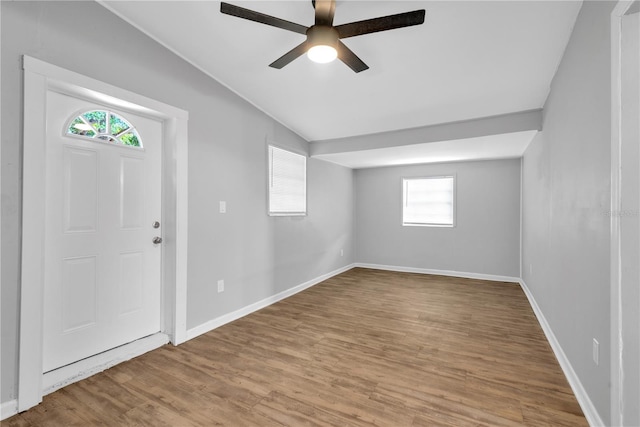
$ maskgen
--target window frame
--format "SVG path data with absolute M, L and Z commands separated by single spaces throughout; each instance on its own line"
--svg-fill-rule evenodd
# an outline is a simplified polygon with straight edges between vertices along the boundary
M 267 214 L 271 217 L 303 217 L 308 215 L 308 154 L 290 149 L 271 142 L 266 143 L 267 165 Z M 272 199 L 272 194 L 271 190 L 272 186 L 272 148 L 286 152 L 304 158 L 304 211 L 272 211 L 271 201 Z
M 425 227 L 448 228 L 455 228 L 457 225 L 457 178 L 456 174 L 453 173 L 449 174 L 434 175 L 420 176 L 410 176 L 402 177 L 400 182 L 401 188 L 401 202 L 402 206 L 401 211 L 401 225 L 404 227 Z M 429 179 L 442 179 L 444 178 L 449 178 L 453 180 L 452 191 L 452 219 L 451 224 L 431 223 L 425 223 L 405 222 L 405 205 L 406 207 L 405 181 Z

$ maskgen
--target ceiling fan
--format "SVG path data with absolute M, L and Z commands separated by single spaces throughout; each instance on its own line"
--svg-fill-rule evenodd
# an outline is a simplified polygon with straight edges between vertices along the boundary
M 344 44 L 341 39 L 382 31 L 423 24 L 425 17 L 425 9 L 333 26 L 335 7 L 335 0 L 311 0 L 315 10 L 315 24 L 309 27 L 251 10 L 223 2 L 221 4 L 221 13 L 230 15 L 306 35 L 306 40 L 269 65 L 274 68 L 280 69 L 305 53 L 315 62 L 329 62 L 338 58 L 357 73 L 370 68 Z

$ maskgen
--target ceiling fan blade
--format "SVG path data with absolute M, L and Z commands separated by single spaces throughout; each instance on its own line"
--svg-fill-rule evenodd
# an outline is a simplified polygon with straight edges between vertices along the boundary
M 280 69 L 287 65 L 294 60 L 305 53 L 308 49 L 307 42 L 305 41 L 288 52 L 269 65 L 269 66 L 273 68 Z
M 223 2 L 222 1 L 220 9 L 221 13 L 249 20 L 264 24 L 305 35 L 308 27 L 258 12 Z
M 338 41 L 338 48 L 337 50 L 338 54 L 338 58 L 348 66 L 355 72 L 358 73 L 362 71 L 367 70 L 369 67 L 345 45 L 340 41 Z
M 315 25 L 321 25 L 332 26 L 334 18 L 335 12 L 335 0 L 316 0 L 313 2 L 315 9 Z
M 425 19 L 425 9 L 397 14 L 350 23 L 336 26 L 335 28 L 338 32 L 340 39 L 345 38 L 394 29 L 423 24 Z

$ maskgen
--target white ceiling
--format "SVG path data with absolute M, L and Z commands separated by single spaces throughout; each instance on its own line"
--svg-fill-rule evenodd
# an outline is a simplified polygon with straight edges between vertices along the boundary
M 344 43 L 369 65 L 370 69 L 357 74 L 339 61 L 328 64 L 314 64 L 304 56 L 280 70 L 267 67 L 270 63 L 304 40 L 302 35 L 219 13 L 220 1 L 100 1 L 103 5 L 223 84 L 307 140 L 317 141 L 453 122 L 542 108 L 548 94 L 550 83 L 563 53 L 581 5 L 580 1 L 344 1 L 337 0 L 334 25 L 418 9 L 426 8 L 426 19 L 423 25 L 344 39 Z M 286 1 L 228 1 L 234 4 L 308 26 L 313 24 L 313 9 L 310 0 Z

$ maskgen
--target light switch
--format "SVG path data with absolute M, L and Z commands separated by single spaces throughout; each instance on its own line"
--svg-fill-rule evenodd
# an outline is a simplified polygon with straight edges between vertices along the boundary
M 222 213 L 226 213 L 226 201 L 220 201 L 219 204 L 219 212 Z

